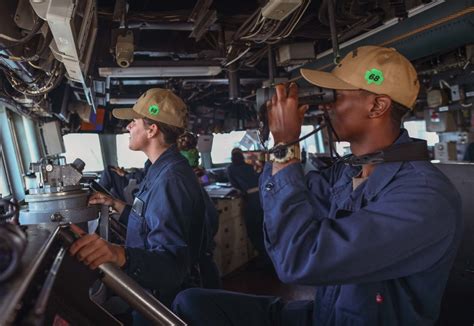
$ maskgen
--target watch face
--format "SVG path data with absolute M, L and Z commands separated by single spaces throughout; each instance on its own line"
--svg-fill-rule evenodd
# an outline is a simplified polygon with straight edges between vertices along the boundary
M 280 159 L 284 158 L 287 154 L 288 150 L 287 146 L 283 145 L 278 145 L 275 149 L 273 153 L 273 154 L 276 158 Z

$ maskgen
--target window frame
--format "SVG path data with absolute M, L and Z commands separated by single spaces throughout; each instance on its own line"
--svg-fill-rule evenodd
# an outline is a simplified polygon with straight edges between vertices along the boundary
M 4 177 L 1 175 L 4 174 L 5 180 L 5 184 L 4 182 L 0 180 L 3 183 L 2 188 L 5 187 L 7 188 L 8 192 L 7 194 L 0 192 L 1 197 L 4 198 L 10 198 L 12 195 L 13 188 L 12 187 L 7 167 L 6 162 L 4 158 L 4 153 L 3 148 L 1 143 L 0 145 L 0 177 Z

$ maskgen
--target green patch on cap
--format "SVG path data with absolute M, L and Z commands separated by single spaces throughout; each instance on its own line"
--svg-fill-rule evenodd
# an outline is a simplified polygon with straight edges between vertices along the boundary
M 148 109 L 149 113 L 154 116 L 158 114 L 160 111 L 159 107 L 157 106 L 159 105 L 154 104 L 152 105 L 150 105 Z
M 375 68 L 366 71 L 365 76 L 365 80 L 366 80 L 368 85 L 369 85 L 373 83 L 377 85 L 381 85 L 383 82 L 384 81 L 383 72 Z

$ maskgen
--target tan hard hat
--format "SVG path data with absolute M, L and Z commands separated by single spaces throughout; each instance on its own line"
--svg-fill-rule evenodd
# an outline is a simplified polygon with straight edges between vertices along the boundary
M 168 89 L 154 88 L 148 90 L 143 94 L 140 97 L 132 108 L 122 109 L 115 109 L 111 112 L 116 119 L 131 120 L 137 118 L 147 118 L 156 121 L 165 123 L 169 125 L 182 128 L 186 128 L 188 114 L 186 105 L 181 98 Z
M 389 96 L 392 100 L 412 110 L 420 88 L 416 71 L 410 61 L 393 48 L 388 48 L 376 46 L 362 46 L 348 53 L 334 69 L 330 72 L 326 72 L 308 69 L 300 69 L 301 74 L 308 82 L 321 87 L 333 89 L 348 90 L 352 90 L 363 89 L 376 94 L 385 95 Z

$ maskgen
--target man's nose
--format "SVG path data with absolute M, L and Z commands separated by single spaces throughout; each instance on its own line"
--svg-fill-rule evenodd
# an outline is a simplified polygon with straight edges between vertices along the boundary
M 318 107 L 320 110 L 328 110 L 332 108 L 332 104 L 334 103 L 322 103 L 324 104 L 319 104 Z
M 126 128 L 129 132 L 130 131 L 132 123 L 133 123 L 133 121 L 131 122 L 128 124 L 127 124 Z

